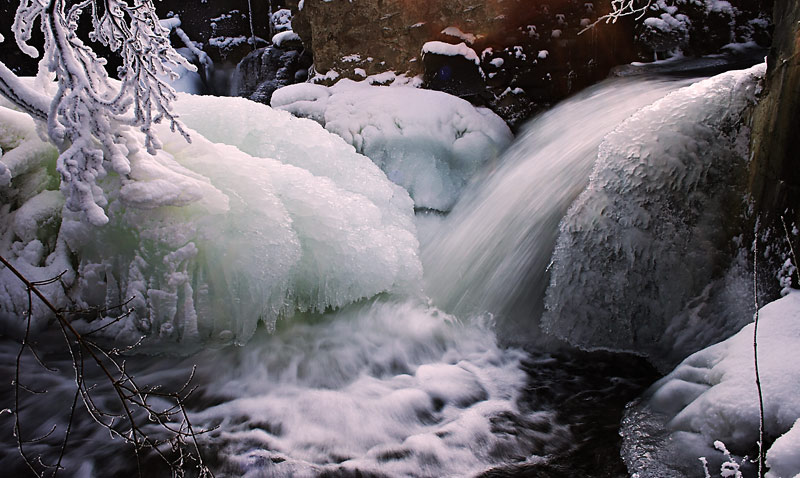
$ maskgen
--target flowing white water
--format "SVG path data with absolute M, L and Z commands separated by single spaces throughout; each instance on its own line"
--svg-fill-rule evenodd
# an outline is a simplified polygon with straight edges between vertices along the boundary
M 274 335 L 260 330 L 246 346 L 204 351 L 187 359 L 136 356 L 129 360 L 140 382 L 180 384 L 193 363 L 198 365 L 198 391 L 190 405 L 192 422 L 199 428 L 218 427 L 200 440 L 218 476 L 385 476 L 418 477 L 474 476 L 498 466 L 537 466 L 555 457 L 571 456 L 586 439 L 575 430 L 583 424 L 563 419 L 559 406 L 601 409 L 608 401 L 597 389 L 612 389 L 621 381 L 590 371 L 600 383 L 575 391 L 538 371 L 551 367 L 564 383 L 573 383 L 581 368 L 558 369 L 551 358 L 536 360 L 516 349 L 501 347 L 483 312 L 488 312 L 519 328 L 537 330 L 550 259 L 561 219 L 573 200 L 585 187 L 602 139 L 630 115 L 691 80 L 611 79 L 567 101 L 533 121 L 488 175 L 469 190 L 446 219 L 424 222 L 421 238 L 426 292 L 447 313 L 413 300 L 390 302 L 384 297 L 323 314 L 299 313 L 289 321 L 278 322 Z M 135 476 L 135 463 L 119 454 L 120 447 L 94 428 L 86 417 L 79 417 L 66 463 L 74 476 Z M 44 361 L 65 373 L 60 377 L 40 368 L 30 356 L 24 363 L 32 384 L 49 390 L 46 395 L 30 397 L 21 412 L 33 435 L 46 433 L 58 406 L 72 402 L 69 358 L 53 354 Z M 23 473 L 12 442 L 6 438 L 0 456 L 0 469 Z M 7 340 L 0 342 L 0 372 L 11 377 L 17 345 Z M 56 436 L 33 447 L 47 456 L 58 452 Z M 588 466 L 594 466 L 597 441 L 608 440 L 607 434 L 589 446 Z M 0 386 L 1 404 L 10 403 L 8 383 Z M 12 421 L 3 414 L 0 423 L 9 438 Z M 572 468 L 550 476 L 576 476 Z M 531 339 L 516 333 L 521 342 Z
M 538 332 L 536 325 L 543 309 L 542 297 L 549 282 L 547 270 L 558 232 L 558 224 L 577 195 L 586 187 L 601 141 L 614 128 L 638 110 L 689 82 L 638 77 L 610 79 L 587 90 L 558 105 L 529 123 L 487 177 L 468 190 L 451 213 L 434 231 L 428 231 L 432 239 L 421 244 L 425 280 L 425 290 L 433 299 L 435 304 L 455 314 L 488 312 L 498 317 L 507 334 L 529 343 L 531 336 L 524 331 Z
M 522 463 L 571 449 L 574 439 L 567 424 L 557 424 L 553 410 L 519 409 L 518 400 L 528 378 L 520 365 L 526 353 L 496 346 L 492 332 L 479 321 L 467 323 L 420 304 L 376 301 L 322 316 L 301 314 L 281 323 L 273 334 L 259 332 L 246 347 L 211 349 L 185 359 L 165 357 L 129 357 L 128 364 L 140 384 L 161 383 L 172 389 L 186 379 L 194 363 L 199 370 L 194 382 L 201 387 L 190 402 L 194 428 L 215 430 L 199 437 L 208 458 L 216 463 L 217 476 L 261 476 L 280 477 L 333 475 L 350 477 L 354 473 L 373 473 L 377 476 L 470 476 L 496 465 L 509 462 Z M 80 468 L 85 477 L 134 476 L 136 464 L 119 452 L 119 439 L 115 445 L 82 414 L 78 415 L 65 465 L 73 473 Z M 48 391 L 43 396 L 23 396 L 21 416 L 26 436 L 43 435 L 55 417 L 67 417 L 73 386 L 70 375 L 51 374 L 29 357 L 22 362 L 26 385 Z M 56 455 L 64 424 L 59 422 L 59 432 L 27 448 L 30 454 Z M 0 372 L 12 377 L 17 345 L 3 340 L 0 344 Z M 0 466 L 23 476 L 25 469 L 9 442 L 0 457 Z M 68 372 L 72 368 L 68 356 L 47 354 L 55 348 L 40 346 L 47 365 Z M 113 403 L 113 394 L 102 388 L 95 393 L 99 403 Z M 0 386 L 0 399 L 10 401 L 10 386 Z M 104 383 L 101 375 L 85 377 L 91 383 Z M 3 430 L 9 432 L 13 420 L 2 419 Z

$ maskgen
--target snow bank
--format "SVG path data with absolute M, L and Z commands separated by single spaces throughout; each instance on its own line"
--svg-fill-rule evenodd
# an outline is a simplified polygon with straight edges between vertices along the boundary
M 442 210 L 450 210 L 462 188 L 481 165 L 497 156 L 510 142 L 512 134 L 501 118 L 485 108 L 477 108 L 462 99 L 440 92 L 404 87 L 385 87 L 371 86 L 366 82 L 341 81 L 331 87 L 309 84 L 290 85 L 275 92 L 272 98 L 272 106 L 300 116 L 313 119 L 354 146 L 358 152 L 365 154 L 384 170 L 390 179 L 406 188 L 418 207 Z
M 581 347 L 623 350 L 649 354 L 656 364 L 671 366 L 690 353 L 719 340 L 749 320 L 747 293 L 742 293 L 735 268 L 719 281 L 719 265 L 731 263 L 721 222 L 731 208 L 742 209 L 743 192 L 739 185 L 746 176 L 748 134 L 741 134 L 743 112 L 753 104 L 764 64 L 745 70 L 725 73 L 674 92 L 637 113 L 603 140 L 588 188 L 580 195 L 562 221 L 546 300 L 547 310 L 542 322 L 546 331 Z
M 10 160 L 28 150 L 39 148 L 31 119 L 0 108 L 3 157 L 12 174 L 11 186 L 0 190 L 6 200 L 0 212 L 0 251 L 33 280 L 46 279 L 66 270 L 65 287 L 51 286 L 47 291 L 59 305 L 65 305 L 65 294 L 79 306 L 110 306 L 131 298 L 132 315 L 113 328 L 121 340 L 145 336 L 189 344 L 248 340 L 260 319 L 271 327 L 278 318 L 300 310 L 324 311 L 387 291 L 413 292 L 421 276 L 413 218 L 413 203 L 403 189 L 391 183 L 371 161 L 314 123 L 239 98 L 183 97 L 174 105 L 193 132 L 190 145 L 164 127 L 158 131 L 164 147 L 155 157 L 133 149 L 129 178 L 108 177 L 102 185 L 109 199 L 109 225 L 90 229 L 68 210 L 62 211 L 52 189 L 59 185 L 52 169 L 56 154 L 51 148 L 34 155 L 38 168 L 25 176 Z M 21 286 L 4 269 L 0 273 L 0 315 L 17 322 L 28 301 Z M 12 139 L 22 137 L 15 148 Z
M 691 355 L 672 372 L 652 386 L 645 396 L 645 402 L 632 412 L 639 418 L 627 421 L 623 431 L 627 443 L 625 447 L 626 461 L 637 464 L 630 471 L 635 474 L 643 466 L 651 470 L 642 476 L 659 476 L 663 468 L 684 469 L 685 476 L 702 475 L 699 464 L 692 459 L 701 456 L 713 457 L 712 444 L 717 440 L 722 441 L 729 450 L 738 455 L 753 454 L 759 435 L 759 406 L 755 379 L 753 355 L 753 326 L 752 322 L 731 338 Z M 800 432 L 800 362 L 793 360 L 800 345 L 800 292 L 794 291 L 785 297 L 763 307 L 759 314 L 758 345 L 758 362 L 764 402 L 765 432 L 768 437 L 780 437 L 768 452 L 768 465 L 772 468 L 769 477 L 791 478 L 800 472 Z M 646 435 L 637 435 L 637 424 L 646 421 L 640 417 L 657 417 L 658 423 L 666 427 L 668 434 L 654 441 Z M 650 447 L 663 447 L 670 451 L 655 454 L 662 462 L 645 462 Z M 712 465 L 710 469 L 720 469 Z
M 796 478 L 800 475 L 800 417 L 795 423 L 791 430 L 783 435 L 775 441 L 768 451 L 766 464 L 769 470 L 765 478 L 783 478 L 787 477 Z M 800 378 L 794 376 L 795 382 Z

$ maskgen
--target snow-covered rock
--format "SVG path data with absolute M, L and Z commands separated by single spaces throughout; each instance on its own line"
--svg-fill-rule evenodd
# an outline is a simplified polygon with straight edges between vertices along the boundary
M 791 430 L 780 437 L 775 441 L 768 451 L 766 463 L 769 469 L 766 478 L 797 478 L 800 474 L 800 418 L 798 418 Z
M 439 41 L 432 41 L 424 43 L 422 50 L 423 55 L 428 53 L 445 56 L 459 56 L 464 57 L 467 61 L 471 61 L 476 65 L 480 65 L 480 59 L 475 51 L 464 43 L 455 44 L 451 44 Z
M 709 470 L 719 470 L 718 463 L 725 459 L 712 446 L 719 439 L 733 454 L 753 456 L 759 436 L 759 400 L 756 386 L 754 360 L 754 326 L 752 322 L 731 338 L 691 355 L 669 374 L 652 386 L 642 403 L 629 411 L 622 431 L 625 438 L 624 454 L 631 472 L 643 477 L 658 476 L 703 476 L 697 457 L 705 456 L 711 463 Z M 763 396 L 766 437 L 779 437 L 767 453 L 770 477 L 792 478 L 800 472 L 800 452 L 798 426 L 800 415 L 800 362 L 793 360 L 800 345 L 800 292 L 792 291 L 789 295 L 765 306 L 759 311 L 758 344 L 758 366 Z M 642 428 L 642 424 L 652 422 L 652 427 Z M 663 427 L 667 434 L 656 431 Z
M 272 99 L 272 106 L 319 122 L 329 131 L 338 135 L 380 166 L 391 180 L 405 187 L 414 200 L 415 206 L 446 211 L 452 207 L 461 190 L 480 166 L 496 157 L 510 142 L 513 136 L 503 120 L 487 109 L 474 107 L 464 100 L 439 92 L 406 87 L 387 87 L 371 86 L 366 82 L 342 80 L 332 87 L 309 84 L 290 85 L 275 92 Z

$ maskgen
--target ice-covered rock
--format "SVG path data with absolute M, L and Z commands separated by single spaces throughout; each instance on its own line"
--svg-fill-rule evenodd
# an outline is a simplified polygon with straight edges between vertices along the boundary
M 421 274 L 413 218 L 413 203 L 404 189 L 390 182 L 372 162 L 315 123 L 243 99 L 184 96 L 174 105 L 192 131 L 191 145 L 164 127 L 159 132 L 164 148 L 153 156 L 131 149 L 131 175 L 104 179 L 110 223 L 101 228 L 88 227 L 76 214 L 60 207 L 54 170 L 55 153 L 51 148 L 33 156 L 36 169 L 25 176 L 12 161 L 17 151 L 38 145 L 30 118 L 7 110 L 0 110 L 0 123 L 5 131 L 24 131 L 23 142 L 2 144 L 12 177 L 10 186 L 0 191 L 7 198 L 0 212 L 0 251 L 33 280 L 47 279 L 65 270 L 64 284 L 46 289 L 58 306 L 70 300 L 80 307 L 118 305 L 130 299 L 131 316 L 107 330 L 126 340 L 142 335 L 182 343 L 247 341 L 261 320 L 271 327 L 280 316 L 289 316 L 296 310 L 324 311 L 387 291 L 414 293 Z M 15 321 L 27 306 L 27 295 L 6 269 L 1 271 L 0 316 Z
M 749 320 L 747 293 L 743 294 L 728 250 L 732 245 L 723 223 L 732 210 L 742 210 L 747 160 L 747 137 L 742 115 L 752 104 L 765 68 L 763 64 L 746 70 L 725 73 L 674 92 L 636 114 L 604 139 L 588 188 L 579 196 L 561 223 L 542 325 L 546 331 L 587 349 L 605 348 L 649 354 L 656 364 L 671 366 L 690 353 L 719 340 Z
M 407 189 L 418 207 L 447 211 L 451 208 L 463 187 L 480 166 L 496 157 L 510 142 L 513 136 L 503 120 L 487 109 L 474 107 L 464 100 L 439 92 L 403 87 L 385 87 L 371 86 L 366 82 L 342 80 L 332 87 L 309 84 L 290 85 L 275 92 L 272 98 L 272 106 L 320 122 L 327 130 L 337 134 L 380 166 L 391 180 Z
M 753 456 L 759 436 L 759 399 L 756 386 L 754 360 L 754 324 L 750 323 L 729 339 L 691 355 L 669 374 L 652 386 L 641 403 L 629 411 L 623 427 L 625 442 L 623 453 L 631 471 L 642 477 L 703 476 L 697 457 L 705 456 L 713 464 L 708 467 L 717 470 L 724 456 L 714 450 L 714 442 L 720 440 L 733 454 Z M 765 437 L 778 437 L 767 454 L 771 477 L 792 478 L 800 471 L 797 423 L 800 418 L 800 363 L 792 359 L 800 346 L 800 292 L 794 291 L 787 296 L 764 306 L 759 312 L 758 343 L 758 364 L 764 404 Z

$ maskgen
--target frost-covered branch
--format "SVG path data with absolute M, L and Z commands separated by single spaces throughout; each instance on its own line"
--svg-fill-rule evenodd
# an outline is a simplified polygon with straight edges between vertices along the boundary
M 152 155 L 161 145 L 153 131 L 153 124 L 165 120 L 176 130 L 189 139 L 170 107 L 176 95 L 165 79 L 175 77 L 171 66 L 193 67 L 171 47 L 166 29 L 159 23 L 152 0 L 86 0 L 71 4 L 68 0 L 22 0 L 17 10 L 12 28 L 19 48 L 31 57 L 38 58 L 39 52 L 29 43 L 37 21 L 44 36 L 44 56 L 39 68 L 55 76 L 57 83 L 55 94 L 46 109 L 40 97 L 25 89 L 7 68 L 0 68 L 0 92 L 38 119 L 46 118 L 48 137 L 58 146 L 60 154 L 57 166 L 68 209 L 84 212 L 88 221 L 96 226 L 109 221 L 103 209 L 107 199 L 96 182 L 107 175 L 107 167 L 119 175 L 127 175 L 131 169 L 129 157 L 143 148 Z M 122 56 L 122 65 L 117 71 L 119 82 L 110 79 L 105 68 L 106 60 L 100 57 L 77 34 L 79 20 L 87 14 L 91 21 L 90 40 L 98 42 Z M 135 128 L 143 132 L 143 140 L 136 134 Z
M 636 21 L 644 17 L 653 4 L 653 0 L 611 0 L 612 11 L 605 15 L 601 16 L 594 22 L 585 27 L 579 34 L 584 32 L 594 27 L 599 23 L 615 23 L 621 18 L 627 16 L 635 16 Z

